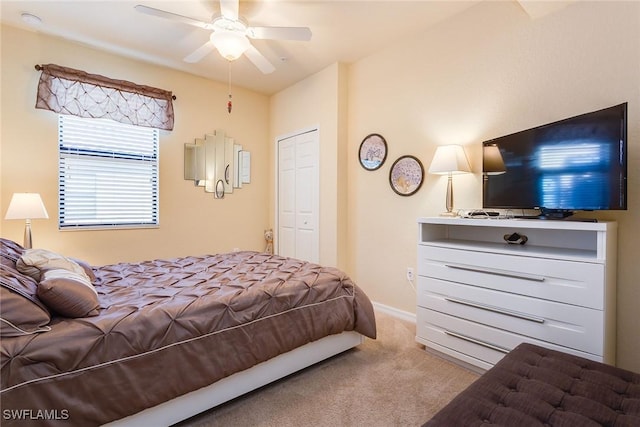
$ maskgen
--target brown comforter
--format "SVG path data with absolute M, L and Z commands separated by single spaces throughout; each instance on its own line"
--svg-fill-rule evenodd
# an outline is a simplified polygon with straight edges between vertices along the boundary
M 138 264 L 118 264 L 94 269 L 101 308 L 99 316 L 76 319 L 56 318 L 50 323 L 51 331 L 29 336 L 3 339 L 1 345 L 2 425 L 18 425 L 15 415 L 20 413 L 31 418 L 25 425 L 32 425 L 34 415 L 57 419 L 38 421 L 37 425 L 89 426 L 102 424 L 129 415 L 204 386 L 285 352 L 328 335 L 352 329 L 375 339 L 375 322 L 371 303 L 360 289 L 341 271 L 293 259 L 253 252 L 238 252 L 229 254 L 150 261 Z

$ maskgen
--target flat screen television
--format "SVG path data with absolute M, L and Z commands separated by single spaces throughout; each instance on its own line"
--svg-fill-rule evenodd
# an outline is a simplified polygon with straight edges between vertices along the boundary
M 627 102 L 615 106 L 565 119 L 483 142 L 483 209 L 506 209 L 519 210 L 540 209 L 540 218 L 552 219 L 568 217 L 576 211 L 627 210 Z M 488 153 L 497 151 L 496 146 L 504 164 L 498 161 L 499 167 Z

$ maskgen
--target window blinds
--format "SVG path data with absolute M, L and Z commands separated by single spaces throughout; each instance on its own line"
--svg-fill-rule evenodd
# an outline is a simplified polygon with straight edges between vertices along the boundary
M 84 119 L 67 115 L 59 115 L 59 229 L 87 227 L 98 228 L 119 227 L 153 227 L 158 225 L 158 169 L 159 131 L 152 128 L 133 126 L 102 119 Z

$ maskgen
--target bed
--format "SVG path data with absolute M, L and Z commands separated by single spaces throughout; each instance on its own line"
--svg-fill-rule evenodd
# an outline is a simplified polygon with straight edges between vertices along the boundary
M 427 422 L 423 427 L 468 426 L 549 426 L 580 427 L 599 426 L 622 427 L 640 426 L 640 374 L 524 342 L 515 348 Z
M 71 262 L 69 269 L 61 272 L 58 263 L 35 258 L 37 250 L 25 250 L 15 242 L 1 238 L 2 297 L 0 358 L 2 425 L 31 425 L 36 419 L 39 425 L 169 425 L 362 343 L 364 336 L 376 338 L 376 327 L 372 305 L 364 293 L 340 270 L 280 256 L 248 251 L 92 267 L 80 261 L 52 253 L 51 259 Z M 91 285 L 72 283 L 71 279 L 85 272 Z

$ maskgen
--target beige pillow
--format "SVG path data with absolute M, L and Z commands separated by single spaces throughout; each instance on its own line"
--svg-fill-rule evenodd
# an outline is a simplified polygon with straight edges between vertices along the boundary
M 54 252 L 43 249 L 27 249 L 22 254 L 16 263 L 16 267 L 18 271 L 31 277 L 38 281 L 42 280 L 42 275 L 44 271 L 54 269 L 64 269 L 78 274 L 83 276 L 88 280 L 90 280 L 82 266 L 70 259 Z
M 38 285 L 37 294 L 40 300 L 50 309 L 63 316 L 72 318 L 93 316 L 98 314 L 99 305 L 97 292 L 89 280 L 84 273 L 80 274 L 62 269 L 45 270 L 42 275 L 42 279 Z
M 93 283 L 96 281 L 96 277 L 94 272 L 90 264 L 89 265 L 86 261 L 75 258 L 69 258 L 76 263 L 81 267 L 82 267 L 85 273 L 88 277 L 91 283 Z

